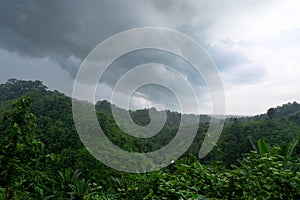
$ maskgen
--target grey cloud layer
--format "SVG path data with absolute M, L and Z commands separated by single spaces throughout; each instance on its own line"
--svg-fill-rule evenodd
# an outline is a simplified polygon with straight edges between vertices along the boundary
M 82 61 L 91 50 L 99 43 L 112 35 L 128 29 L 147 26 L 154 26 L 170 28 L 180 31 L 194 38 L 199 42 L 203 44 L 221 71 L 229 70 L 234 66 L 251 64 L 246 55 L 236 50 L 230 48 L 230 39 L 224 41 L 224 45 L 214 45 L 211 41 L 225 39 L 230 35 L 227 31 L 234 28 L 233 19 L 237 19 L 238 15 L 246 10 L 253 10 L 253 15 L 255 15 L 254 11 L 265 8 L 255 0 L 237 1 L 227 0 L 223 1 L 197 0 L 152 0 L 148 1 L 134 0 L 93 0 L 83 1 L 75 0 L 71 1 L 61 0 L 46 1 L 32 0 L 24 1 L 18 0 L 14 1 L 2 0 L 0 4 L 0 48 L 32 59 L 44 58 L 54 62 L 74 78 Z M 180 69 L 190 82 L 202 91 L 203 81 L 183 60 L 166 53 L 144 51 L 125 56 L 116 61 L 107 72 L 103 81 L 108 87 L 112 87 L 116 80 L 127 70 L 136 65 L 154 61 L 163 63 Z M 154 89 L 148 88 L 146 92 L 151 91 L 150 99 L 155 96 L 162 102 L 168 101 L 166 95 L 161 95 L 162 90 L 158 90 L 156 95 Z M 255 74 L 248 79 L 256 78 L 256 73 L 245 72 L 245 74 Z M 247 81 L 239 77 L 238 82 Z M 50 67 L 44 71 L 51 71 Z
M 69 1 L 46 1 L 31 0 L 27 1 L 0 1 L 0 44 L 2 48 L 32 57 L 49 57 L 58 63 L 74 77 L 81 61 L 88 53 L 94 47 L 100 42 L 112 35 L 125 30 L 132 28 L 147 26 L 161 26 L 170 28 L 174 28 L 204 41 L 208 34 L 209 27 L 213 26 L 217 22 L 219 17 L 229 12 L 221 7 L 227 4 L 222 3 L 216 6 L 215 3 L 208 1 L 201 1 L 201 4 L 194 0 L 185 2 L 172 0 L 162 1 L 158 0 L 150 1 L 128 0 L 130 1 L 106 0 L 98 1 L 94 0 L 84 1 L 75 0 L 71 2 Z M 238 7 L 237 5 L 232 8 Z
M 44 1 L 33 0 L 29 1 L 1 1 L 0 6 L 0 29 L 1 39 L 0 41 L 1 47 L 11 51 L 16 51 L 22 54 L 34 57 L 50 57 L 57 61 L 65 67 L 63 59 L 73 56 L 83 59 L 93 47 L 106 38 L 121 31 L 145 25 L 149 26 L 154 25 L 153 20 L 157 25 L 161 25 L 158 21 L 164 22 L 162 18 L 158 17 L 157 13 L 152 14 L 150 5 L 135 0 L 131 1 L 118 1 L 114 0 L 94 1 Z
M 70 66 L 66 60 L 72 56 L 82 60 L 92 48 L 104 39 L 111 35 L 130 28 L 141 26 L 141 14 L 139 10 L 138 1 L 131 1 L 128 3 L 125 1 L 39 1 L 31 1 L 1 1 L 0 6 L 0 43 L 1 47 L 10 51 L 15 51 L 26 56 L 37 57 L 49 57 L 58 62 L 61 66 L 74 75 L 78 66 Z

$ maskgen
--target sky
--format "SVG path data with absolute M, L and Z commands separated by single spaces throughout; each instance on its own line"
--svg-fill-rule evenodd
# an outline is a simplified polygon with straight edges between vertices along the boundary
M 70 1 L 64 0 L 42 1 L 34 0 L 22 1 L 1 0 L 0 8 L 0 83 L 4 83 L 10 78 L 15 78 L 29 80 L 40 80 L 52 90 L 58 90 L 71 96 L 75 77 L 81 64 L 90 51 L 101 42 L 113 35 L 129 29 L 147 27 L 158 27 L 172 29 L 185 34 L 201 44 L 215 63 L 222 78 L 226 100 L 226 114 L 253 115 L 266 112 L 268 108 L 295 101 L 300 102 L 300 22 L 300 1 L 296 0 L 185 0 L 104 0 Z M 136 52 L 132 52 L 119 58 L 110 67 L 97 90 L 96 95 L 98 99 L 109 99 L 115 83 L 122 74 L 136 65 L 154 61 L 158 61 L 181 69 L 181 73 L 196 90 L 201 113 L 210 113 L 212 108 L 210 94 L 201 76 L 196 76 L 193 70 L 186 70 L 191 67 L 181 59 L 166 52 L 150 50 L 143 50 Z M 180 95 L 187 99 L 192 98 L 183 91 L 174 95 L 167 88 L 160 86 L 147 85 L 138 89 L 131 98 L 131 104 L 132 108 L 150 107 L 156 105 L 175 110 L 179 107 L 176 95 Z M 153 70 L 152 76 L 165 77 L 171 83 L 176 84 L 177 79 L 164 69 Z

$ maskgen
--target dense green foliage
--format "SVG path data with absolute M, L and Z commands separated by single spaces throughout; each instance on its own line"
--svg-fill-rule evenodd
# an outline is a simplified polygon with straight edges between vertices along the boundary
M 72 116 L 71 99 L 58 91 L 50 91 L 39 81 L 21 81 L 11 78 L 7 83 L 0 85 L 0 109 L 1 113 L 0 134 L 0 199 L 211 199 L 300 199 L 300 161 L 299 157 L 300 105 L 294 102 L 270 110 L 265 115 L 243 118 L 228 119 L 217 145 L 209 155 L 201 160 L 196 157 L 208 126 L 209 116 L 201 116 L 203 120 L 199 126 L 197 135 L 188 151 L 172 165 L 159 171 L 142 174 L 129 174 L 110 169 L 92 157 L 82 144 L 76 132 Z M 147 139 L 138 139 L 124 133 L 117 125 L 112 117 L 110 102 L 102 101 L 95 105 L 99 122 L 111 141 L 126 150 L 137 152 L 148 152 L 160 148 L 169 142 L 175 136 L 180 120 L 181 114 L 174 112 L 167 111 L 168 119 L 163 129 L 156 135 Z M 131 115 L 137 124 L 145 125 L 149 123 L 148 109 L 136 111 L 131 111 Z

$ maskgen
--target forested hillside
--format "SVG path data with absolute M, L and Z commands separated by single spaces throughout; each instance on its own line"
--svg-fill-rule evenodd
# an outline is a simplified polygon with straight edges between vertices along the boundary
M 198 159 L 197 155 L 209 124 L 209 116 L 202 116 L 194 142 L 183 156 L 173 164 L 161 170 L 143 174 L 131 174 L 117 171 L 107 167 L 95 159 L 87 150 L 81 142 L 75 128 L 72 115 L 72 102 L 71 98 L 57 91 L 51 91 L 40 81 L 27 81 L 11 79 L 4 84 L 0 85 L 0 110 L 1 114 L 0 135 L 0 199 L 210 199 L 300 199 L 300 148 L 298 143 L 300 130 L 300 105 L 296 102 L 285 104 L 275 108 L 271 108 L 263 115 L 244 118 L 232 118 L 227 121 L 216 147 L 203 159 Z M 111 104 L 107 101 L 99 101 L 95 106 L 99 122 L 105 133 L 110 140 L 121 148 L 133 152 L 150 152 L 165 146 L 175 136 L 181 119 L 181 113 L 167 111 L 167 120 L 162 130 L 155 136 L 145 139 L 138 138 L 125 134 L 117 125 L 111 113 Z M 149 109 L 129 111 L 136 124 L 145 125 L 149 123 Z

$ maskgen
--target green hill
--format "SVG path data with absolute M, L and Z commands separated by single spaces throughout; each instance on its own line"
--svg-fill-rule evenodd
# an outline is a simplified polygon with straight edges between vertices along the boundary
M 11 79 L 0 85 L 0 109 L 1 113 L 0 136 L 1 151 L 0 158 L 0 199 L 67 199 L 205 199 L 209 197 L 220 199 L 298 199 L 300 194 L 299 147 L 297 140 L 300 129 L 300 105 L 296 102 L 285 104 L 275 108 L 263 115 L 245 118 L 232 118 L 227 121 L 216 147 L 203 159 L 199 160 L 197 156 L 209 124 L 210 117 L 202 114 L 197 134 L 191 146 L 181 158 L 175 163 L 162 170 L 141 175 L 123 173 L 107 167 L 92 157 L 80 141 L 74 125 L 72 113 L 72 102 L 71 98 L 57 91 L 51 91 L 40 81 L 27 81 Z M 111 113 L 111 106 L 115 106 L 121 113 L 126 111 L 106 101 L 99 101 L 95 106 L 99 123 L 110 140 L 121 148 L 131 152 L 150 152 L 161 148 L 170 142 L 176 135 L 182 114 L 166 110 L 167 120 L 163 128 L 154 136 L 146 139 L 136 138 L 125 133 L 118 127 Z M 145 125 L 150 124 L 149 109 L 143 109 L 129 112 L 136 124 Z M 191 119 L 199 116 L 191 115 Z

